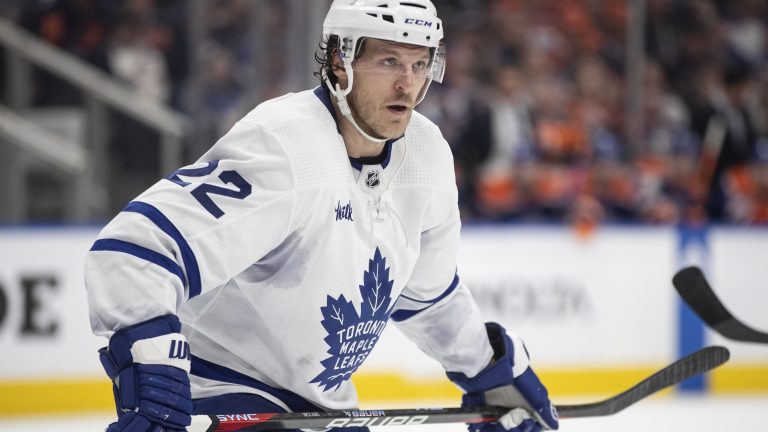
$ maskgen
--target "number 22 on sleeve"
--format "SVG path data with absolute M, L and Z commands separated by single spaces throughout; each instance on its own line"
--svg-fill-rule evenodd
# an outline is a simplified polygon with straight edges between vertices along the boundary
M 252 185 L 245 180 L 240 174 L 233 170 L 224 170 L 217 176 L 223 183 L 233 185 L 235 189 L 228 188 L 207 183 L 203 183 L 191 190 L 191 195 L 211 214 L 218 219 L 226 213 L 212 200 L 211 195 L 219 195 L 242 200 L 251 194 L 252 190 Z M 183 187 L 186 187 L 192 184 L 181 179 L 180 176 L 193 177 L 202 177 L 209 176 L 217 169 L 219 161 L 215 160 L 207 163 L 206 166 L 198 168 L 188 168 L 180 169 L 166 177 L 166 179 Z

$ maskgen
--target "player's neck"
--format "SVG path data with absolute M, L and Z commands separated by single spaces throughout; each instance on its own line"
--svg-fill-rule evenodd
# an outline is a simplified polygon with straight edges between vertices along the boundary
M 374 157 L 382 153 L 386 142 L 375 142 L 368 139 L 361 135 L 348 119 L 340 114 L 337 107 L 337 116 L 340 120 L 339 127 L 349 157 L 353 158 L 370 157 Z

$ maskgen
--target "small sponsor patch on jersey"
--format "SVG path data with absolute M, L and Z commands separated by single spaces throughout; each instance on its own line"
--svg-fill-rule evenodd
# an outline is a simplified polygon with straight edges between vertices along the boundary
M 351 202 L 348 201 L 346 204 L 342 205 L 341 201 L 338 201 L 337 205 L 335 209 L 336 221 L 343 220 L 355 221 L 353 218 Z
M 380 180 L 379 171 L 377 170 L 372 170 L 367 173 L 366 181 L 366 185 L 370 188 L 375 188 L 380 185 Z

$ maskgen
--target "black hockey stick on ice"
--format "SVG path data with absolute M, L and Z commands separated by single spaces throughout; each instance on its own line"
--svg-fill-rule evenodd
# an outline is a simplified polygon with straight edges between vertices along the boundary
M 190 432 L 260 431 L 311 428 L 382 426 L 409 425 L 448 423 L 478 423 L 495 421 L 508 412 L 510 408 L 492 407 L 481 407 L 476 409 L 447 408 L 373 410 L 253 414 L 238 414 L 209 416 L 203 415 L 193 416 L 193 426 L 186 428 Z M 729 358 L 729 352 L 725 347 L 714 346 L 702 349 L 678 360 L 648 377 L 629 389 L 605 400 L 586 404 L 556 406 L 561 418 L 604 416 L 614 414 L 663 389 L 678 384 L 687 379 L 706 372 L 726 362 Z
M 726 338 L 739 341 L 763 343 L 768 343 L 768 334 L 754 329 L 748 326 L 735 317 L 728 311 L 712 289 L 703 273 L 698 267 L 692 266 L 683 269 L 676 273 L 673 279 L 673 285 L 682 298 L 701 319 L 714 330 Z

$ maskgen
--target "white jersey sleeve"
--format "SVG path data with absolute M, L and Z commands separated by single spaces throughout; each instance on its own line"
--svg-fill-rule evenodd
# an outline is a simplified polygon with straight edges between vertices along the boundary
M 430 215 L 420 237 L 420 253 L 412 274 L 396 305 L 392 318 L 401 330 L 426 353 L 440 362 L 447 371 L 460 372 L 472 377 L 489 364 L 492 354 L 481 315 L 469 290 L 461 283 L 457 270 L 456 260 L 461 228 L 452 160 L 449 147 L 443 138 L 438 137 L 442 145 L 437 156 L 433 153 L 423 157 L 444 167 L 434 171 L 444 174 L 436 181 L 445 192 L 440 200 L 434 200 L 429 210 Z M 430 123 L 423 128 L 423 134 L 439 134 L 437 128 Z M 416 172 L 424 172 L 416 165 L 409 168 Z M 429 149 L 414 149 L 414 152 L 425 152 Z M 412 160 L 418 163 L 420 158 L 416 155 Z M 432 138 L 423 141 L 436 141 Z
M 85 273 L 93 332 L 107 337 L 120 328 L 164 314 L 175 313 L 183 302 L 221 285 L 269 252 L 284 239 L 302 217 L 289 159 L 278 142 L 261 126 L 245 117 L 196 163 L 181 169 L 161 180 L 126 206 L 102 231 L 86 258 Z

